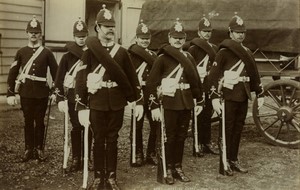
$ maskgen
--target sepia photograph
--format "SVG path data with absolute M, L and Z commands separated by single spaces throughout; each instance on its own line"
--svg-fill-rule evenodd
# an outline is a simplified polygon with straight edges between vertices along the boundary
M 300 0 L 0 0 L 0 190 L 85 190 L 233 190 L 296 190 L 300 188 Z

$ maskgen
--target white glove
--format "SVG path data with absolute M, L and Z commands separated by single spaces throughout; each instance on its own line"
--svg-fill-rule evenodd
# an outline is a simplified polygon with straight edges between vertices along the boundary
M 65 110 L 65 101 L 60 101 L 58 104 L 58 108 L 60 112 L 64 112 Z
M 161 121 L 162 117 L 161 113 L 159 108 L 158 108 L 151 110 L 152 119 L 155 121 Z
M 264 97 L 261 97 L 257 99 L 258 105 L 258 110 L 263 106 L 264 102 Z
M 194 110 L 196 115 L 198 116 L 201 112 L 203 110 L 203 106 L 195 106 Z
M 212 102 L 213 109 L 218 113 L 216 114 L 221 114 L 222 108 L 221 104 L 219 99 L 213 99 Z
M 79 121 L 82 126 L 87 127 L 90 125 L 89 116 L 90 118 L 90 110 L 89 110 L 85 109 L 87 110 L 82 110 L 78 111 L 78 117 Z
M 136 102 L 134 101 L 132 102 L 127 102 L 129 108 L 132 109 L 133 109 L 133 108 L 136 104 Z
M 135 115 L 137 119 L 138 122 L 141 118 L 142 118 L 144 110 L 144 109 L 142 105 L 136 105 L 135 108 Z
M 18 104 L 17 100 L 15 96 L 11 96 L 7 97 L 7 102 L 10 106 L 14 106 Z

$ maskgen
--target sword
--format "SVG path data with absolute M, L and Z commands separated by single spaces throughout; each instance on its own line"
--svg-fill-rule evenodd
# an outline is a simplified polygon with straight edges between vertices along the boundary
M 68 100 L 65 100 L 64 102 L 65 106 L 64 115 L 65 116 L 64 119 L 64 149 L 63 166 L 63 174 L 66 174 L 67 164 L 70 152 L 69 140 L 68 131 L 69 116 L 68 111 Z
M 222 116 L 221 114 L 222 119 L 222 123 L 220 127 L 221 128 L 219 132 L 219 147 L 221 151 L 220 156 L 219 173 L 223 175 L 226 175 L 228 168 L 227 160 L 226 147 L 226 142 L 225 125 L 225 100 L 222 100 L 221 104 L 222 108 Z M 221 132 L 221 136 L 220 134 Z
M 88 155 L 88 139 L 89 125 L 85 125 L 84 128 L 84 160 L 83 177 L 83 183 L 82 187 L 83 189 L 87 189 L 88 173 L 88 158 L 89 160 Z
M 197 121 L 196 108 L 197 107 L 195 106 L 194 111 L 194 141 L 195 153 L 198 154 L 199 154 L 198 138 L 198 130 Z M 194 100 L 194 102 L 195 104 L 196 105 L 196 100 Z
M 44 152 L 46 142 L 47 132 L 48 127 L 49 123 L 50 116 L 51 110 L 52 99 L 50 96 L 48 104 L 48 113 L 45 127 L 44 134 L 42 149 Z
M 133 105 L 132 110 L 132 154 L 131 152 L 132 156 L 132 161 L 131 159 L 132 164 L 135 164 L 136 162 L 136 116 L 135 118 L 136 112 L 135 105 Z

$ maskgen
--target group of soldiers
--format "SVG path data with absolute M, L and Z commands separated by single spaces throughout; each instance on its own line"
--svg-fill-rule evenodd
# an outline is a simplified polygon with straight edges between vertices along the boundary
M 204 17 L 200 20 L 198 28 L 198 37 L 186 44 L 187 37 L 182 23 L 177 18 L 168 33 L 169 44 L 165 44 L 156 52 L 148 49 L 151 39 L 151 32 L 147 25 L 141 21 L 136 30 L 136 43 L 125 49 L 115 42 L 115 21 L 111 12 L 103 5 L 96 18 L 94 29 L 98 35 L 94 37 L 88 36 L 87 24 L 80 19 L 74 23 L 73 31 L 74 42 L 67 43 L 66 47 L 68 51 L 61 59 L 59 66 L 51 51 L 40 44 L 41 26 L 38 20 L 34 18 L 27 24 L 28 45 L 18 50 L 8 76 L 8 82 L 7 101 L 10 106 L 18 103 L 14 94 L 19 93 L 21 105 L 25 120 L 24 132 L 25 136 L 25 151 L 22 161 L 26 162 L 32 159 L 45 160 L 43 143 L 45 130 L 44 119 L 48 103 L 49 92 L 55 93 L 60 112 L 68 112 L 72 126 L 71 134 L 72 154 L 72 163 L 69 171 L 77 171 L 82 169 L 83 133 L 83 128 L 89 128 L 89 148 L 93 139 L 93 166 L 90 162 L 90 169 L 94 171 L 94 179 L 90 189 L 120 189 L 116 181 L 117 175 L 118 133 L 123 124 L 124 109 L 127 104 L 132 108 L 132 124 L 130 136 L 132 147 L 130 162 L 131 167 L 140 167 L 146 163 L 160 166 L 159 161 L 164 157 L 164 182 L 171 185 L 175 182 L 174 178 L 184 182 L 190 182 L 189 178 L 184 172 L 182 166 L 185 140 L 188 132 L 190 121 L 193 114 L 196 127 L 192 128 L 201 134 L 193 140 L 199 143 L 193 147 L 193 157 L 203 157 L 205 153 L 220 154 L 211 144 L 211 118 L 214 109 L 219 115 L 225 111 L 226 149 L 228 167 L 224 175 L 232 176 L 234 171 L 246 173 L 246 169 L 239 164 L 238 153 L 241 135 L 248 108 L 248 99 L 251 99 L 251 90 L 256 92 L 259 107 L 263 104 L 263 91 L 260 78 L 251 51 L 242 44 L 246 30 L 243 20 L 237 15 L 233 16 L 229 24 L 229 39 L 225 39 L 218 47 L 209 42 L 212 32 L 212 26 L 210 20 Z M 145 159 L 143 144 L 143 125 L 145 114 L 148 119 L 150 126 L 147 149 Z M 55 82 L 52 88 L 47 79 L 47 73 L 50 73 Z M 221 99 L 226 104 L 224 109 L 221 105 Z M 161 136 L 166 138 L 161 142 Z M 90 153 L 88 160 L 92 160 Z M 164 150 L 160 151 L 163 144 Z

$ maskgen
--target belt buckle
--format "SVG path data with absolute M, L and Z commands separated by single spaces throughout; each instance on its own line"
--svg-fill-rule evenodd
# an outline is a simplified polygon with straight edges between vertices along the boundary
M 179 83 L 179 86 L 180 90 L 183 90 L 185 85 L 183 84 L 185 83 Z
M 112 88 L 113 86 L 113 82 L 111 81 L 107 81 L 106 84 L 107 88 Z

